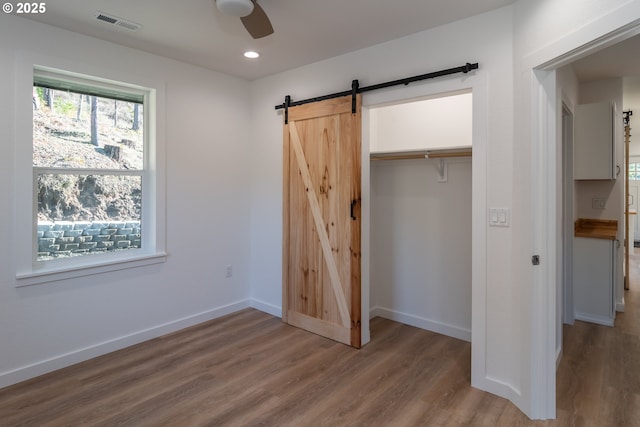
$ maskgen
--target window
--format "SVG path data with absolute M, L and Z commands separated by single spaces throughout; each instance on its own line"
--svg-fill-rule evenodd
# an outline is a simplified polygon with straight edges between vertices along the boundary
M 98 96 L 90 89 L 36 75 L 34 80 L 33 143 L 33 164 L 37 206 L 37 235 L 38 241 L 37 262 L 75 256 L 95 255 L 105 252 L 141 248 L 142 179 L 144 172 L 144 117 L 144 96 L 115 93 Z
M 629 163 L 629 167 L 628 174 L 629 180 L 640 180 L 640 163 Z
M 31 284 L 162 261 L 164 254 L 161 218 L 162 198 L 160 194 L 158 151 L 155 125 L 156 95 L 153 89 L 36 67 L 33 74 L 32 88 L 31 189 L 31 227 L 22 227 L 18 235 L 29 242 L 30 263 L 23 262 L 17 273 L 18 285 Z

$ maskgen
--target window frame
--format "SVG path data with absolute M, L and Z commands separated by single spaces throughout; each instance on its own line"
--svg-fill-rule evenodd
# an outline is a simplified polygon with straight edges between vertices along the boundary
M 86 64 L 57 64 L 53 66 L 41 66 L 36 60 L 16 61 L 16 75 L 15 110 L 15 195 L 14 259 L 16 287 L 26 286 L 160 263 L 166 261 L 165 152 L 164 109 L 164 82 L 137 76 L 128 76 L 113 70 L 96 70 Z M 34 75 L 44 75 L 73 84 L 98 87 L 102 90 L 130 93 L 143 96 L 144 157 L 142 173 L 142 248 L 52 260 L 37 261 L 38 242 L 37 237 L 37 174 L 49 168 L 33 166 L 33 113 L 32 100 Z M 111 170 L 89 169 L 95 173 L 111 174 Z M 77 173 L 76 169 L 70 168 L 66 173 Z M 64 71 L 74 68 L 80 72 Z M 24 239 L 30 233 L 31 239 Z

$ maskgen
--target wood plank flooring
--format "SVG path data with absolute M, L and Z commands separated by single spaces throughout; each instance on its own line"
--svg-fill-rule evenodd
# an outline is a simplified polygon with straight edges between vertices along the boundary
M 380 318 L 372 319 L 372 342 L 362 349 L 356 350 L 284 324 L 277 318 L 249 309 L 119 351 L 0 390 L 0 426 L 419 426 L 640 426 L 640 255 L 632 258 L 631 290 L 626 292 L 626 312 L 618 315 L 615 329 L 579 322 L 564 329 L 564 356 L 559 369 L 557 385 L 558 420 L 530 422 L 516 407 L 506 400 L 470 387 L 470 344 L 454 339 Z

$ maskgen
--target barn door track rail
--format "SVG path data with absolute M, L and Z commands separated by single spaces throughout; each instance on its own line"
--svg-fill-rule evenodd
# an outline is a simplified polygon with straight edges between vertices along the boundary
M 363 87 L 360 87 L 357 79 L 352 81 L 351 90 L 344 91 L 293 102 L 288 94 L 285 98 L 285 103 L 274 106 L 276 110 L 285 109 L 285 124 L 288 124 L 288 111 L 289 107 L 301 105 L 351 95 L 352 97 L 352 113 L 355 113 L 356 107 L 356 94 L 385 88 L 398 85 L 408 85 L 411 83 L 423 80 L 436 78 L 459 73 L 466 74 L 473 70 L 479 69 L 478 63 L 466 63 L 465 65 L 434 72 L 419 75 L 395 80 Z

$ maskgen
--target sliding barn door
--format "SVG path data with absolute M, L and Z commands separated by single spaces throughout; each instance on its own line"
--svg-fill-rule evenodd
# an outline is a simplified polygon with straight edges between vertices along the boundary
M 312 332 L 358 348 L 361 344 L 360 245 L 360 200 L 361 190 L 360 173 L 361 149 L 360 145 L 361 125 L 360 95 L 356 100 L 356 113 L 352 114 L 352 97 L 348 96 L 289 108 L 289 123 L 284 125 L 283 261 L 283 321 Z

